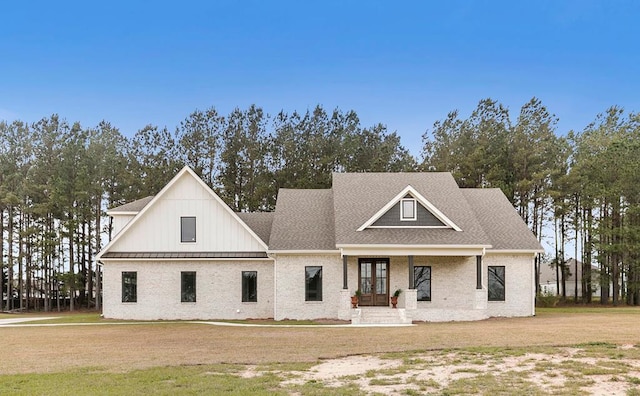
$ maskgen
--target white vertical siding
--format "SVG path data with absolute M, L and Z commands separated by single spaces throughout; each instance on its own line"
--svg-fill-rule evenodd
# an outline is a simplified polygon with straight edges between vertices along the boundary
M 136 216 L 132 215 L 114 215 L 112 216 L 113 220 L 113 232 L 112 236 L 115 236 Z
M 258 241 L 223 204 L 219 202 L 196 180 L 189 173 L 185 173 L 150 207 L 132 225 L 121 239 L 117 240 L 109 250 L 114 252 L 159 251 L 265 251 L 264 247 Z M 181 243 L 180 217 L 196 216 L 196 243 Z

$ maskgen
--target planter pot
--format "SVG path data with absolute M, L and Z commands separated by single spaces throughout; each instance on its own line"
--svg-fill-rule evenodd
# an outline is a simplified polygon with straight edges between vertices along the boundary
M 357 308 L 358 303 L 359 301 L 358 302 L 358 297 L 356 296 L 352 296 L 351 299 L 352 308 Z
M 394 296 L 391 296 L 390 298 L 392 306 L 392 308 L 397 308 L 398 297 Z

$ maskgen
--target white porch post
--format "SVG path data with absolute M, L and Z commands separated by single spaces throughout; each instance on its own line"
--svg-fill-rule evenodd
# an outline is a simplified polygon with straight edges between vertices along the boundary
M 404 294 L 404 306 L 406 310 L 413 310 L 417 309 L 417 290 L 415 289 L 414 268 L 414 256 L 409 254 L 408 259 L 408 282 L 408 288 Z

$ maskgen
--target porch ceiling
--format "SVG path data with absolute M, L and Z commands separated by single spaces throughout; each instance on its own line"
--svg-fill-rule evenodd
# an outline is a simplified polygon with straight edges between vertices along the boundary
M 368 255 L 383 256 L 472 256 L 484 255 L 485 249 L 491 248 L 491 245 L 336 245 L 340 250 L 342 255 L 353 256 L 364 256 Z

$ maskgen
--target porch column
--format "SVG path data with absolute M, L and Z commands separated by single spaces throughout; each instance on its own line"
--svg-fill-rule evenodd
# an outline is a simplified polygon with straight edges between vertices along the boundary
M 348 276 L 347 265 L 348 257 L 347 255 L 343 255 L 343 289 L 346 290 L 348 289 Z
M 478 255 L 477 257 L 476 255 L 476 278 L 477 284 L 475 288 L 479 290 L 482 289 L 482 256 Z
M 414 281 L 415 283 L 414 274 L 414 258 L 413 254 L 408 256 L 409 276 L 409 280 L 408 285 L 409 285 L 408 289 L 415 289 L 415 286 Z

